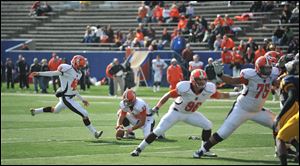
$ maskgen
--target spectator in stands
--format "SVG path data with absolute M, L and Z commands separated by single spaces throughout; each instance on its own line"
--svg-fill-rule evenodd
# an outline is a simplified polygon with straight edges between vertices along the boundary
M 139 23 L 138 28 L 140 29 L 144 36 L 147 36 L 148 34 L 148 30 L 144 28 L 144 24 L 143 23 Z
M 281 23 L 289 23 L 289 21 L 292 15 L 292 13 L 288 5 L 285 5 L 283 9 L 282 14 L 280 19 Z
M 202 42 L 204 38 L 206 31 L 206 29 L 204 25 L 199 22 L 196 22 L 195 25 L 195 33 L 194 31 L 195 39 L 196 39 L 195 42 L 198 41 L 198 42 Z
M 186 16 L 189 17 L 193 18 L 195 14 L 194 9 L 194 7 L 193 7 L 191 2 L 190 1 L 186 9 Z
M 233 77 L 239 77 L 240 75 L 241 67 L 244 63 L 244 60 L 242 56 L 238 53 L 237 48 L 238 47 L 233 47 L 232 56 L 231 66 L 233 71 Z
M 214 51 L 221 51 L 222 49 L 221 48 L 222 40 L 220 35 L 217 35 L 216 37 L 216 41 L 215 39 L 213 46 L 214 44 Z
M 179 21 L 177 25 L 177 29 L 182 30 L 180 31 L 184 34 L 188 32 L 187 25 L 188 20 L 186 19 L 184 15 L 181 15 Z
M 285 31 L 281 29 L 279 25 L 278 25 L 274 31 L 273 34 L 272 39 L 272 43 L 276 45 L 280 45 L 280 43 L 282 39 L 285 32 L 283 32 Z
M 216 84 L 217 82 L 216 74 L 214 68 L 213 63 L 212 65 L 213 61 L 213 60 L 210 56 L 208 59 L 208 63 L 205 67 L 205 69 L 204 69 L 207 75 L 207 77 L 208 81 L 212 82 Z
M 138 10 L 138 14 L 137 19 L 138 23 L 144 23 L 142 22 L 147 23 L 148 21 L 147 14 L 149 9 L 150 11 L 150 8 L 143 3 L 145 2 L 142 2 L 142 3 Z
M 100 43 L 100 39 L 104 32 L 103 31 L 100 25 L 97 25 L 96 28 L 93 41 L 95 43 Z
M 168 6 L 169 5 L 165 5 L 163 9 L 163 15 L 162 13 L 163 18 L 163 22 L 165 22 L 170 19 L 170 10 Z
M 158 22 L 160 23 L 164 22 L 163 17 L 163 9 L 164 8 L 160 7 L 160 5 L 156 5 L 152 12 L 153 14 L 152 18 L 152 22 L 156 22 L 154 23 Z
M 262 8 L 262 1 L 253 1 L 251 7 L 250 8 L 250 12 L 260 12 Z
M 56 71 L 59 65 L 63 63 L 62 62 L 59 58 L 55 52 L 52 53 L 52 58 L 49 60 L 48 65 L 50 71 Z M 59 77 L 57 76 L 53 76 L 52 79 L 53 89 L 55 93 L 57 89 L 57 83 L 58 85 L 59 86 L 60 86 Z
M 22 89 L 26 87 L 28 89 L 29 89 L 28 80 L 28 75 L 29 67 L 25 60 L 25 58 L 20 54 L 18 58 L 18 61 L 16 63 L 17 70 L 19 74 L 19 83 L 20 89 Z
M 293 29 L 288 28 L 290 27 L 288 26 L 285 27 L 285 32 L 282 39 L 280 43 L 280 45 L 286 45 L 291 41 L 294 36 L 294 34 L 292 30 Z
M 40 93 L 48 93 L 47 90 L 49 81 L 49 77 L 41 76 L 40 75 L 41 86 L 42 92 Z M 41 64 L 41 72 L 48 71 L 50 71 L 50 68 L 49 70 L 47 59 L 42 59 Z
M 168 32 L 166 26 L 163 30 L 162 35 L 162 39 L 161 37 L 162 43 L 163 45 L 167 45 L 166 44 L 171 42 L 171 36 Z
M 178 21 L 178 19 L 180 15 L 179 11 L 175 3 L 173 3 L 172 7 L 171 5 L 170 14 L 170 19 L 166 21 L 168 22 L 166 23 L 177 23 Z
M 288 46 L 288 48 L 287 52 L 290 53 L 296 54 L 299 50 L 299 40 L 297 38 L 293 37 L 293 38 L 290 42 Z
M 246 54 L 247 48 L 246 46 L 246 43 L 242 40 L 241 40 L 239 45 L 238 48 L 238 52 L 243 58 Z
M 177 35 L 171 42 L 171 49 L 180 55 L 181 55 L 181 54 L 184 49 L 186 45 L 186 41 L 184 37 L 183 38 L 182 34 L 180 30 L 177 30 Z
M 225 14 L 224 23 L 223 27 L 224 31 L 224 33 L 232 33 L 232 27 L 234 23 L 234 21 L 227 15 L 229 14 Z
M 252 49 L 253 53 L 254 55 L 254 53 L 258 48 L 258 46 L 255 42 L 252 37 L 249 37 L 248 42 L 246 44 L 246 48 L 250 47 Z
M 124 82 L 124 77 L 123 79 L 125 69 L 124 68 L 119 62 L 117 58 L 114 58 L 112 66 L 110 70 L 109 71 L 110 74 L 113 75 L 114 87 L 114 92 L 116 97 L 118 90 L 118 86 L 119 84 L 119 88 L 121 91 L 121 95 L 123 94 L 124 90 L 125 83 Z
M 220 16 L 222 15 L 218 14 L 214 21 L 214 24 L 215 26 L 220 25 L 222 27 L 224 24 L 224 19 Z
M 21 50 L 29 50 L 29 48 L 27 44 L 23 43 L 21 47 Z
M 44 2 L 44 6 L 43 4 L 42 9 L 44 13 L 48 13 L 53 11 L 52 7 L 46 2 Z
M 156 40 L 152 40 L 152 41 L 149 47 L 148 48 L 149 51 L 153 51 L 158 50 L 158 44 Z
M 125 41 L 125 37 L 124 37 L 122 32 L 119 30 L 118 29 L 114 38 L 115 43 L 117 47 L 120 47 Z
M 88 25 L 86 28 L 84 37 L 82 42 L 85 43 L 92 43 L 93 35 L 94 35 L 90 26 Z
M 256 62 L 256 61 L 259 57 L 264 56 L 266 52 L 263 47 L 264 46 L 258 45 L 258 48 L 255 52 L 254 62 Z
M 91 4 L 91 1 L 79 1 L 80 5 L 80 9 L 84 8 L 88 8 Z
M 113 65 L 113 62 L 109 64 L 108 65 L 106 68 L 106 76 L 108 79 L 109 90 L 109 94 L 110 96 L 114 96 L 114 85 L 113 76 L 114 75 L 110 74 L 109 70 L 110 71 Z
M 141 30 L 142 29 L 137 28 L 136 30 L 136 34 L 135 38 L 136 42 L 138 42 L 143 48 L 144 44 L 144 35 Z
M 228 50 L 232 50 L 232 49 L 235 45 L 234 41 L 229 37 L 226 36 L 228 35 L 224 35 L 223 38 L 221 45 L 221 49 L 222 48 L 226 47 Z
M 245 54 L 244 59 L 245 63 L 255 64 L 254 63 L 254 58 L 255 54 L 254 50 L 250 47 L 247 47 L 246 56 Z
M 13 63 L 11 59 L 9 58 L 6 59 L 5 68 L 5 72 L 7 85 L 7 89 L 11 88 L 10 87 L 10 85 L 13 90 L 14 88 L 14 80 L 15 68 Z
M 184 3 L 184 1 L 181 1 L 178 7 L 178 9 L 179 13 L 185 15 L 186 11 L 186 7 Z
M 40 1 L 35 1 L 31 7 L 30 11 L 29 16 L 41 16 L 43 13 L 43 11 L 41 7 Z
M 167 80 L 170 85 L 170 90 L 172 90 L 176 88 L 176 84 L 181 81 L 183 80 L 183 75 L 181 67 L 177 64 L 177 61 L 174 57 L 171 61 L 171 63 L 167 70 Z
M 222 63 L 225 64 L 231 64 L 232 60 L 232 54 L 230 50 L 226 47 L 223 47 L 223 50 L 221 54 Z
M 177 27 L 174 27 L 173 31 L 171 35 L 171 41 L 177 36 L 178 32 Z
M 200 58 L 199 55 L 195 54 L 193 57 L 193 61 L 190 61 L 189 64 L 189 69 L 188 67 L 190 74 L 193 70 L 198 69 L 204 69 L 204 65 L 203 67 L 204 64 L 201 60 L 200 62 Z
M 274 9 L 274 5 L 273 1 L 262 1 L 263 5 L 262 3 L 261 11 L 264 12 L 268 12 L 272 11 L 273 7 Z
M 151 24 L 148 24 L 148 28 L 145 36 L 149 36 L 148 37 L 150 41 L 150 42 L 155 39 L 156 33 L 154 29 L 152 28 Z
M 34 58 L 33 63 L 32 65 L 31 63 L 30 69 L 30 73 L 35 72 L 40 72 L 41 70 L 41 66 L 38 61 L 38 58 Z M 34 76 L 33 78 L 34 88 L 34 92 L 37 93 L 38 93 L 38 84 L 41 88 L 42 86 L 41 77 L 39 76 Z
M 110 24 L 107 26 L 107 32 L 106 33 L 108 37 L 108 41 L 109 43 L 113 43 L 114 41 L 114 32 Z
M 289 22 L 292 23 L 299 23 L 299 3 L 298 1 L 296 7 L 292 10 L 292 14 L 290 19 Z

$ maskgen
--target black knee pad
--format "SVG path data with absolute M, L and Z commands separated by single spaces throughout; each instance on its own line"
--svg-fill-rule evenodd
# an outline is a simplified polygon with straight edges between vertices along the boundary
M 89 126 L 91 123 L 89 119 L 90 118 L 83 118 L 83 121 L 86 126 Z

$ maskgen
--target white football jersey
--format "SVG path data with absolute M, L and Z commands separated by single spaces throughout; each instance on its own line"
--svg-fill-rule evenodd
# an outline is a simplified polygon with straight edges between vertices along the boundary
M 59 77 L 61 85 L 61 90 L 64 91 L 66 90 L 65 95 L 75 95 L 77 92 L 77 85 L 82 75 L 81 71 L 77 71 L 70 65 L 66 64 L 62 64 L 58 67 L 58 71 L 59 71 L 63 74 L 59 76 Z
M 237 99 L 237 104 L 241 105 L 245 110 L 252 111 L 256 112 L 261 110 L 266 100 L 271 89 L 272 83 L 275 79 L 276 80 L 279 74 L 279 70 L 275 67 L 273 67 L 272 70 L 271 75 L 265 79 L 260 77 L 255 70 L 250 68 L 241 70 L 240 76 L 248 80 L 248 84 L 247 85 L 243 84 L 243 89 L 241 94 Z
M 152 62 L 152 67 L 155 72 L 160 72 L 167 67 L 167 64 L 163 61 L 165 60 L 160 59 L 158 62 L 156 59 L 153 59 Z
M 151 113 L 148 105 L 145 101 L 140 98 L 139 99 L 137 96 L 136 101 L 133 107 L 131 108 L 125 105 L 125 104 L 123 100 L 120 102 L 120 109 L 125 112 L 126 112 L 133 114 L 137 119 L 139 115 L 139 114 L 145 110 L 146 110 L 147 115 L 151 115 Z
M 177 84 L 176 89 L 179 96 L 177 97 L 170 107 L 170 109 L 172 109 L 185 113 L 192 113 L 196 111 L 200 105 L 201 105 L 215 93 L 216 93 L 216 88 L 215 84 L 211 83 L 212 82 L 207 82 L 205 87 L 201 93 L 200 94 L 196 94 L 192 91 L 191 86 L 191 82 L 189 81 L 182 81 Z
M 204 65 L 202 61 L 194 62 L 196 61 L 190 61 L 189 63 L 189 67 L 191 70 L 192 71 L 196 69 L 203 69 L 203 65 Z

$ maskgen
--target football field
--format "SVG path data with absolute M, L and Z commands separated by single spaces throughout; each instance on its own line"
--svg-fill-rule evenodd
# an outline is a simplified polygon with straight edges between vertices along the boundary
M 244 124 L 232 135 L 228 139 L 213 147 L 212 151 L 219 156 L 216 158 L 210 158 L 192 159 L 193 152 L 199 148 L 201 140 L 188 140 L 189 136 L 201 136 L 202 129 L 191 126 L 184 123 L 179 123 L 165 133 L 167 139 L 155 141 L 143 151 L 139 157 L 131 157 L 130 153 L 142 141 L 142 133 L 140 129 L 136 131 L 136 140 L 131 139 L 115 140 L 116 113 L 119 106 L 120 98 L 111 97 L 107 97 L 107 86 L 101 87 L 92 87 L 91 90 L 81 93 L 91 104 L 87 108 L 92 124 L 99 130 L 105 131 L 98 141 L 92 136 L 83 124 L 80 116 L 68 110 L 64 110 L 58 114 L 53 114 L 47 113 L 31 116 L 29 109 L 52 105 L 53 107 L 59 100 L 52 94 L 43 95 L 41 94 L 34 94 L 26 91 L 18 90 L 13 91 L 1 90 L 1 164 L 109 164 L 113 165 L 124 164 L 209 164 L 243 164 L 259 165 L 264 164 L 279 164 L 279 160 L 274 157 L 274 142 L 272 136 L 272 131 L 251 121 Z M 204 114 L 213 124 L 213 133 L 217 130 L 223 122 L 235 99 L 231 100 L 209 100 L 202 105 L 198 110 Z M 163 94 L 168 90 L 164 88 L 160 93 L 154 93 L 149 89 L 140 87 L 136 94 L 146 101 L 152 108 Z M 274 113 L 279 113 L 279 102 L 274 102 L 268 100 L 265 106 L 271 109 Z M 155 115 L 156 126 L 160 119 L 167 111 L 171 101 L 170 101 L 161 108 L 159 117 Z

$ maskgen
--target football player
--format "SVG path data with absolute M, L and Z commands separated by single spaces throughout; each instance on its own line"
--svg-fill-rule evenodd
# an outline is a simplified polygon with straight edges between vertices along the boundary
M 166 63 L 165 64 L 164 60 L 160 59 L 160 57 L 158 54 L 155 60 L 154 58 L 152 61 L 152 68 L 154 72 L 154 79 L 153 92 L 159 91 L 160 89 L 161 79 L 162 81 L 163 69 L 164 69 L 168 67 Z
M 265 56 L 261 56 L 256 60 L 255 65 L 255 69 L 249 68 L 241 70 L 240 77 L 231 77 L 223 74 L 223 67 L 219 62 L 214 62 L 214 65 L 216 73 L 225 83 L 230 84 L 243 84 L 243 88 L 242 92 L 237 99 L 224 122 L 217 132 L 215 132 L 203 146 L 193 154 L 193 158 L 201 158 L 205 153 L 205 152 L 210 150 L 210 148 L 227 138 L 241 125 L 248 120 L 251 120 L 269 128 L 272 129 L 273 123 L 275 116 L 270 110 L 263 108 L 263 106 L 267 98 L 272 85 L 276 80 L 279 73 L 278 68 L 272 66 L 272 62 L 269 58 Z
M 276 118 L 274 123 L 275 131 L 279 130 L 276 139 L 277 153 L 281 163 L 281 165 L 287 165 L 287 155 L 288 157 L 287 149 L 285 143 L 291 141 L 291 144 L 296 148 L 297 154 L 296 160 L 300 161 L 299 160 L 299 145 L 298 141 L 299 137 L 299 83 L 299 60 L 294 60 L 285 64 L 287 72 L 287 74 L 282 80 L 280 84 L 281 97 L 283 98 L 283 106 L 280 113 Z
M 131 154 L 131 156 L 139 156 L 140 153 L 159 136 L 163 134 L 174 125 L 179 122 L 182 121 L 190 125 L 198 127 L 203 128 L 202 135 L 202 139 L 204 142 L 207 141 L 211 134 L 212 124 L 203 114 L 196 111 L 206 100 L 210 98 L 214 98 L 221 99 L 228 98 L 237 94 L 237 92 L 227 93 L 221 93 L 216 90 L 216 86 L 212 83 L 207 81 L 207 76 L 204 70 L 200 69 L 195 69 L 191 74 L 190 81 L 182 81 L 177 84 L 175 89 L 168 92 L 160 99 L 154 108 L 152 108 L 152 112 L 156 112 L 171 98 L 176 98 L 170 107 L 168 112 L 163 116 L 158 125 L 154 130 L 154 131 L 149 134 L 138 146 Z M 210 156 L 217 156 L 213 153 L 205 153 Z
M 154 122 L 153 114 L 150 110 L 148 105 L 145 101 L 140 98 L 136 97 L 136 93 L 132 90 L 131 89 L 127 89 L 123 94 L 123 99 L 120 103 L 120 108 L 118 112 L 118 118 L 117 123 L 116 130 L 123 130 L 127 131 L 127 135 L 130 137 L 134 137 L 134 133 L 132 131 L 139 129 L 139 128 L 143 130 L 144 138 L 146 138 L 150 133 L 153 129 L 155 120 Z M 132 127 L 130 126 L 133 125 Z
M 85 106 L 89 106 L 89 102 L 80 95 L 77 90 L 77 85 L 82 75 L 80 69 L 85 67 L 86 63 L 85 58 L 80 55 L 75 55 L 71 61 L 71 65 L 66 64 L 62 64 L 58 67 L 57 71 L 41 72 L 34 72 L 30 74 L 33 76 L 45 76 L 49 77 L 58 76 L 61 84 L 61 90 L 56 93 L 56 97 L 58 97 L 59 101 L 55 107 L 44 107 L 30 110 L 32 117 L 36 114 L 43 113 L 58 113 L 64 109 L 67 108 L 77 114 L 81 116 L 84 124 L 94 136 L 97 139 L 102 135 L 103 131 L 97 131 L 90 121 L 88 116 L 88 112 L 78 103 L 73 99 L 76 96 L 82 101 Z

